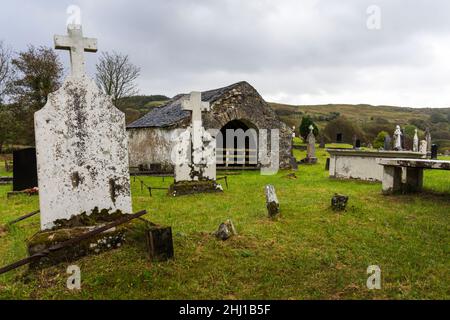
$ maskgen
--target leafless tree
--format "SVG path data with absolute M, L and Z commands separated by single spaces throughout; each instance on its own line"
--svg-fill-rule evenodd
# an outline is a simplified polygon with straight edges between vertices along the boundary
M 124 55 L 116 52 L 108 53 L 110 52 L 103 52 L 96 66 L 97 71 L 96 74 L 96 80 L 97 84 L 104 92 L 112 97 L 113 102 L 117 105 L 120 99 L 129 96 L 136 95 L 138 91 L 136 81 L 140 74 L 140 68 L 139 68 L 131 63 L 128 55 Z
M 8 85 L 12 79 L 13 73 L 13 69 L 11 65 L 12 52 L 11 51 L 8 47 L 7 48 L 1 40 L 0 42 L 0 104 L 4 100 L 4 96 Z

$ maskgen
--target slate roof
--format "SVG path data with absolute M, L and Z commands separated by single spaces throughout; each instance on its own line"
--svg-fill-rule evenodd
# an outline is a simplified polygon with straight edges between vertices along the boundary
M 173 125 L 182 120 L 190 116 L 190 112 L 181 108 L 182 101 L 188 98 L 189 94 L 179 94 L 160 107 L 154 109 L 142 117 L 128 125 L 127 128 L 131 129 L 134 128 L 163 127 L 167 127 Z M 243 81 L 225 87 L 207 91 L 201 93 L 203 101 L 212 103 L 221 97 L 225 93 L 247 82 Z

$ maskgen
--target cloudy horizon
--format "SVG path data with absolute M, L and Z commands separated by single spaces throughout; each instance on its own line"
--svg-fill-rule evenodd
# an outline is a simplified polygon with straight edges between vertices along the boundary
M 129 55 L 132 62 L 141 68 L 141 75 L 138 80 L 140 94 L 164 94 L 170 96 L 195 90 L 203 91 L 228 85 L 240 81 L 248 81 L 267 101 L 297 105 L 339 103 L 353 104 L 392 105 L 410 107 L 450 107 L 450 22 L 447 16 L 450 9 L 450 2 L 442 0 L 431 1 L 419 0 L 402 1 L 398 0 L 349 0 L 344 3 L 328 0 L 283 0 L 279 1 L 259 0 L 209 0 L 127 1 L 123 0 L 37 1 L 18 0 L 4 3 L 2 7 L 3 18 L 0 22 L 0 39 L 16 51 L 24 50 L 28 44 L 53 47 L 53 34 L 66 34 L 67 9 L 71 4 L 80 7 L 84 36 L 98 38 L 99 51 L 115 51 Z M 368 28 L 367 21 L 376 17 L 369 8 L 374 5 L 380 9 L 379 29 Z M 88 73 L 93 76 L 98 54 L 86 53 Z M 69 53 L 58 50 L 67 72 Z

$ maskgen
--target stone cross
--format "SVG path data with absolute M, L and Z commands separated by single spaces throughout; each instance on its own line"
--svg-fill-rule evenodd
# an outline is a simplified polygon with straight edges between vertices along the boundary
M 311 125 L 309 127 L 310 132 L 307 137 L 307 156 L 306 158 L 308 163 L 313 163 L 317 162 L 317 159 L 315 153 L 315 141 L 316 143 L 315 137 L 313 131 L 315 126 Z
M 209 102 L 203 102 L 201 99 L 201 92 L 191 92 L 189 100 L 183 101 L 182 106 L 183 110 L 188 110 L 192 112 L 191 120 L 192 126 L 192 155 L 194 164 L 199 164 L 204 159 L 198 159 L 198 154 L 200 154 L 203 146 L 203 142 L 202 140 L 203 136 L 202 117 L 202 111 L 210 111 L 210 106 Z
M 418 152 L 419 150 L 419 144 L 418 131 L 419 130 L 415 129 L 415 132 L 413 140 L 413 150 L 414 152 Z
M 69 24 L 67 28 L 68 36 L 55 35 L 54 38 L 55 49 L 66 50 L 70 50 L 70 55 L 72 75 L 74 77 L 80 77 L 85 74 L 85 69 L 84 52 L 97 52 L 97 39 L 83 37 L 81 25 Z

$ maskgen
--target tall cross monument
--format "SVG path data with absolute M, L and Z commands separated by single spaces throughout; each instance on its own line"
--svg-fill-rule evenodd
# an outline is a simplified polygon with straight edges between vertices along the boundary
M 55 35 L 54 38 L 55 49 L 68 50 L 70 51 L 71 68 L 73 77 L 80 77 L 84 75 L 85 67 L 84 52 L 97 52 L 97 39 L 83 37 L 81 25 L 70 24 L 67 26 L 68 36 Z
M 209 102 L 203 102 L 201 99 L 201 92 L 191 92 L 189 100 L 183 101 L 182 106 L 183 110 L 188 110 L 192 112 L 191 120 L 192 126 L 192 162 L 196 165 L 200 164 L 204 164 L 205 160 L 202 150 L 203 146 L 203 136 L 202 115 L 202 111 L 210 111 L 210 106 Z
M 128 146 L 125 125 L 125 115 L 112 104 L 111 97 L 103 94 L 94 81 L 85 75 L 84 60 L 84 52 L 97 52 L 97 40 L 83 37 L 80 25 L 68 25 L 68 36 L 54 36 L 55 48 L 70 51 L 72 74 L 68 77 L 57 91 L 49 94 L 46 105 L 34 114 L 41 221 L 41 229 L 45 230 L 54 227 L 57 220 L 70 219 L 83 213 L 90 214 L 96 210 L 111 212 L 132 213 L 128 160 Z

